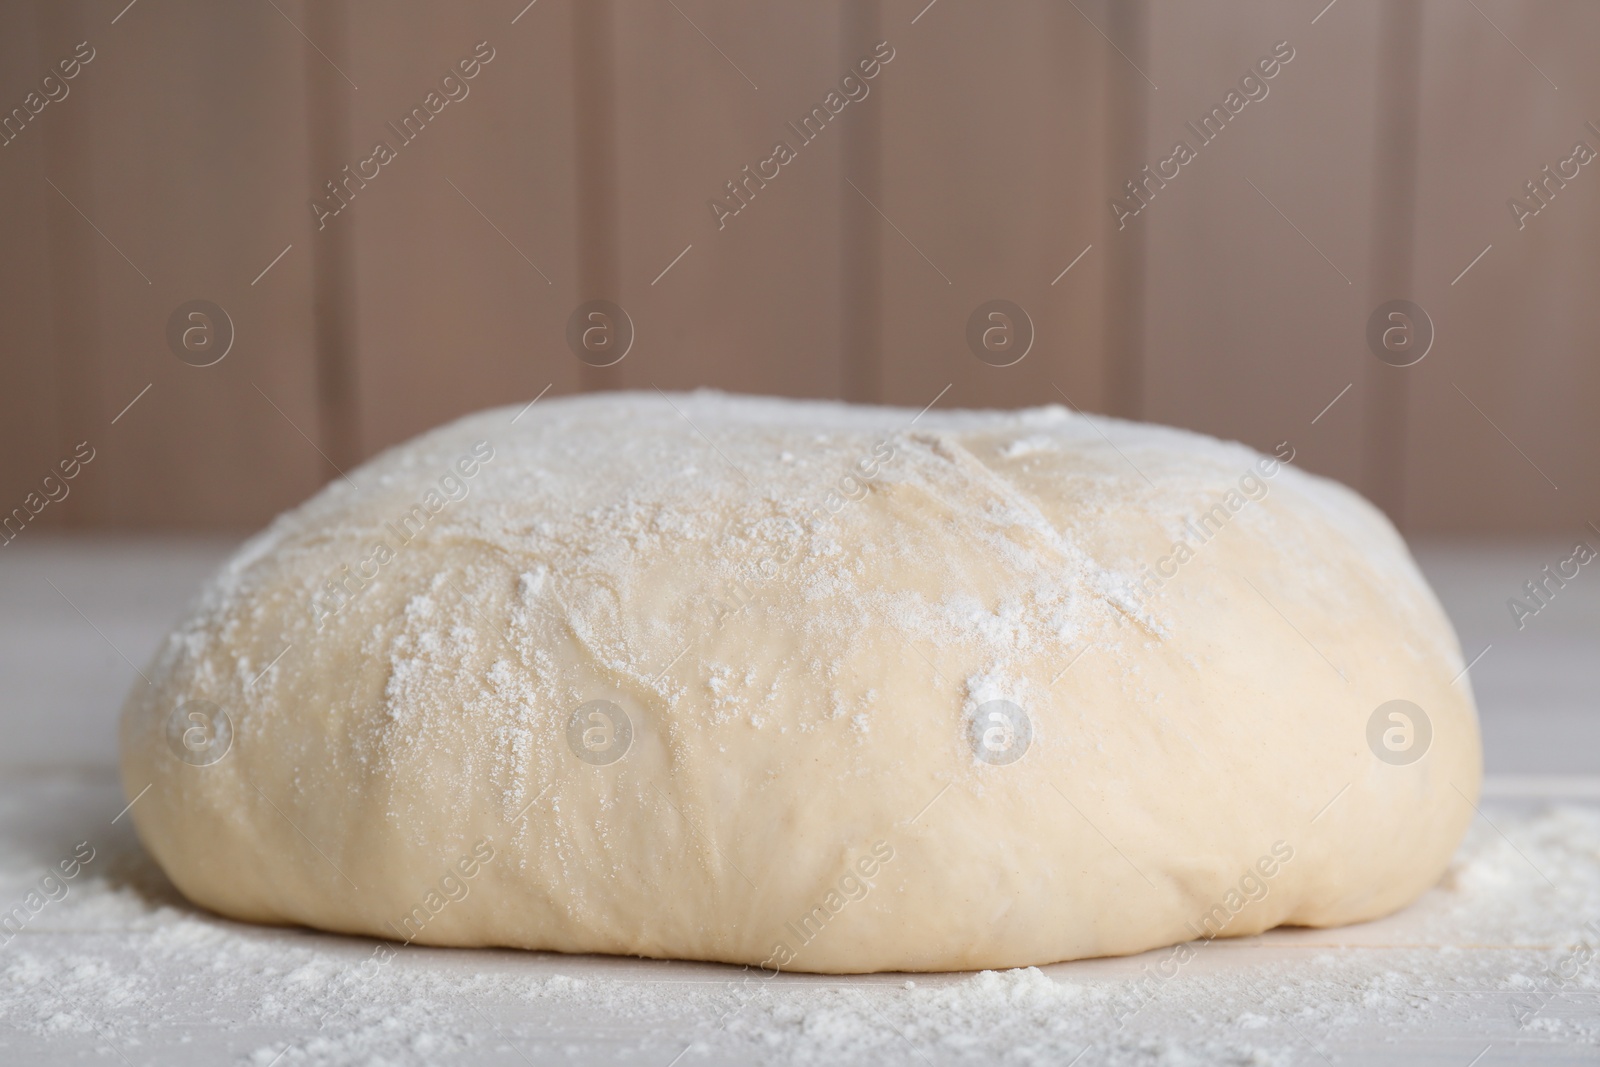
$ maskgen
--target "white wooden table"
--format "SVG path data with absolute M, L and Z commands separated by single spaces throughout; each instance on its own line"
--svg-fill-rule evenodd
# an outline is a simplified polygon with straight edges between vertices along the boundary
M 1483 809 L 1446 880 L 1407 912 L 1373 924 L 1327 931 L 1291 930 L 1207 945 L 1171 979 L 1157 976 L 1162 953 L 999 974 L 836 978 L 787 974 L 771 982 L 727 966 L 529 953 L 406 948 L 383 966 L 368 965 L 375 943 L 302 931 L 253 928 L 203 914 L 178 897 L 134 841 L 112 770 L 115 716 L 124 689 L 157 640 L 224 546 L 189 543 L 49 543 L 42 540 L 0 553 L 0 910 L 11 908 L 80 842 L 90 842 L 95 859 L 0 949 L 0 1063 L 237 1064 L 629 1063 L 662 1067 L 744 1063 L 1421 1064 L 1600 1063 L 1600 957 L 1600 870 L 1600 590 L 1577 582 L 1520 632 L 1503 604 L 1560 546 L 1429 550 L 1423 557 L 1471 656 L 1492 645 L 1472 673 L 1483 711 L 1491 777 Z

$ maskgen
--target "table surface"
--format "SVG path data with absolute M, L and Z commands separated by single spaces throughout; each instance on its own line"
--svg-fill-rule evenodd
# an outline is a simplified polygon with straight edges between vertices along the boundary
M 1165 952 L 981 975 L 778 976 L 715 965 L 519 952 L 406 948 L 378 963 L 371 940 L 235 924 L 188 906 L 137 846 L 111 766 L 116 708 L 129 679 L 227 545 L 214 542 L 40 542 L 0 557 L 0 835 L 0 913 L 25 903 L 45 872 L 87 841 L 95 857 L 11 938 L 0 929 L 0 1063 L 237 1064 L 627 1063 L 668 1067 L 740 1063 L 1419 1064 L 1600 1063 L 1600 646 L 1600 589 L 1574 584 L 1524 629 L 1516 629 L 1504 604 L 1561 546 L 1437 547 L 1418 553 L 1472 656 L 1488 647 L 1471 674 L 1483 713 L 1489 778 L 1481 811 L 1446 878 L 1413 907 L 1379 922 L 1331 930 L 1292 929 L 1204 944 L 1176 969 Z

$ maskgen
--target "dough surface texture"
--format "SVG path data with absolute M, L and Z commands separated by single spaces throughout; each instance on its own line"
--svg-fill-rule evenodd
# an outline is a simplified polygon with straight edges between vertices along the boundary
M 1391 524 L 1351 490 L 1297 469 L 1290 441 L 1269 455 L 1188 432 L 1046 407 L 1011 412 L 929 411 L 693 393 L 601 393 L 480 412 L 387 451 L 274 521 L 211 579 L 130 694 L 122 716 L 122 778 L 141 840 L 188 899 L 229 917 L 421 943 L 644 955 L 834 973 L 1002 968 L 1139 952 L 1205 937 L 1364 921 L 1402 908 L 1439 879 L 1474 812 L 1482 771 L 1476 715 L 1455 634 Z

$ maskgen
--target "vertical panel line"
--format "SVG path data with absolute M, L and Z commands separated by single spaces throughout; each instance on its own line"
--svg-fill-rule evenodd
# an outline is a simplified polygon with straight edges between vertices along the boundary
M 611 0 L 581 0 L 572 7 L 574 101 L 575 105 L 574 154 L 577 206 L 577 258 L 578 301 L 606 298 L 622 305 L 618 157 L 614 8 Z M 579 371 L 579 388 L 583 392 L 619 388 L 623 383 L 621 366 L 600 368 L 585 364 Z
M 1420 111 L 1420 66 L 1422 55 L 1422 5 L 1395 0 L 1384 5 L 1380 14 L 1378 80 L 1374 129 L 1376 138 L 1369 308 L 1391 299 L 1413 297 L 1415 222 Z M 1368 355 L 1364 377 L 1367 399 L 1362 442 L 1363 487 L 1366 494 L 1403 530 L 1405 517 L 1409 378 L 1415 370 L 1391 367 Z
M 360 462 L 364 454 L 357 359 L 355 240 L 359 218 L 350 218 L 311 235 L 312 325 L 318 408 L 318 435 L 329 458 L 338 468 L 346 470 Z M 352 89 L 345 79 L 319 60 L 306 63 L 310 178 L 312 188 L 320 193 L 323 184 L 344 166 L 350 141 Z M 348 0 L 306 4 L 302 12 L 307 32 L 342 67 L 349 67 Z
M 883 397 L 883 293 L 881 222 L 870 207 L 846 182 L 854 182 L 872 201 L 882 203 L 883 166 L 882 151 L 884 102 L 864 109 L 844 125 L 839 180 L 837 187 L 839 218 L 839 393 L 847 402 L 880 403 Z M 848 69 L 864 45 L 880 39 L 881 13 L 879 0 L 842 0 L 837 7 L 841 64 Z M 875 91 L 893 95 L 893 89 L 885 83 Z

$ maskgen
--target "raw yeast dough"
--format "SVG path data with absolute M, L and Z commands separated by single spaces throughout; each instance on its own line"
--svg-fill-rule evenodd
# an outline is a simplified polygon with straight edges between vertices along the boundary
M 1289 925 L 1365 921 L 1405 906 L 1439 878 L 1473 813 L 1482 771 L 1475 712 L 1454 633 L 1393 528 L 1353 491 L 1296 469 L 1292 441 L 1268 455 L 1187 432 L 1045 407 L 1015 412 L 918 411 L 725 395 L 599 394 L 482 412 L 390 450 L 272 523 L 212 579 L 127 700 L 122 728 L 123 779 L 139 835 L 184 895 L 226 916 L 436 945 L 495 946 L 710 960 L 816 972 L 998 968 L 1117 954 Z

